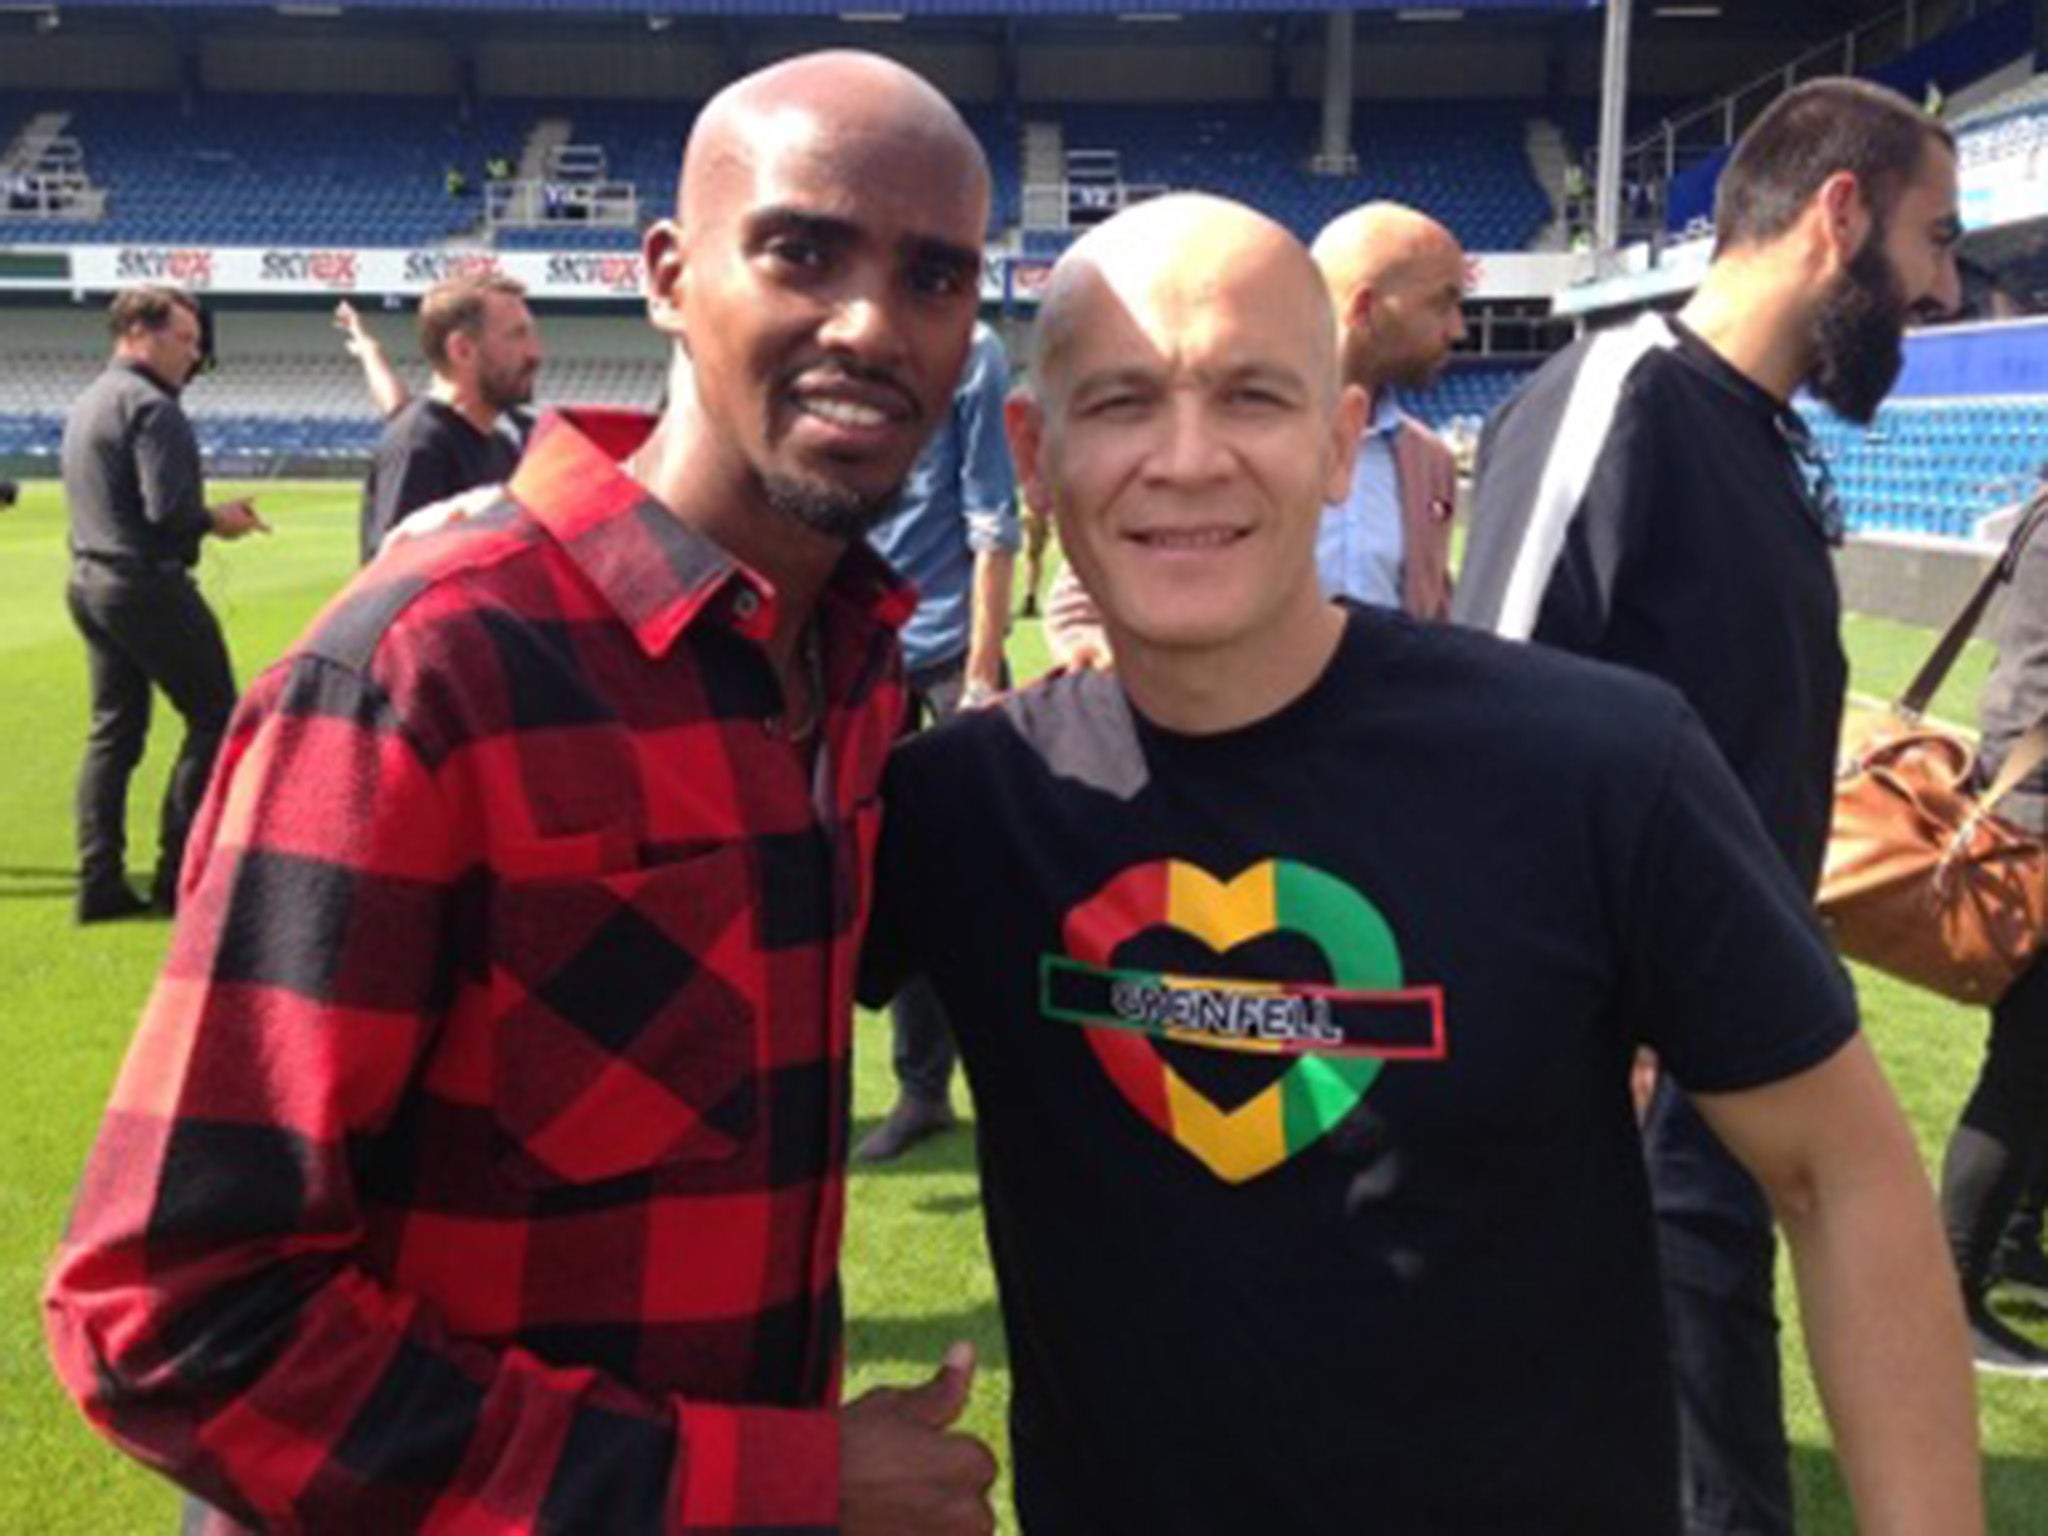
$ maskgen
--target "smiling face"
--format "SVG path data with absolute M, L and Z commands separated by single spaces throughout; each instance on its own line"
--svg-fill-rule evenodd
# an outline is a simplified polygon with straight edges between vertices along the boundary
M 1064 549 L 1101 609 L 1117 654 L 1196 656 L 1222 648 L 1284 646 L 1324 609 L 1313 556 L 1322 506 L 1344 494 L 1364 403 L 1356 391 L 1336 387 L 1333 316 L 1316 269 L 1293 238 L 1249 211 L 1210 199 L 1178 198 L 1120 216 L 1122 229 L 1104 225 L 1063 259 L 1042 317 L 1036 397 L 1011 402 L 1011 439 L 1028 497 L 1057 517 Z
M 950 110 L 886 73 L 827 96 L 792 88 L 758 104 L 752 96 L 701 126 L 686 163 L 681 219 L 650 236 L 649 264 L 665 316 L 687 345 L 715 495 L 746 497 L 833 539 L 853 539 L 889 510 L 919 451 L 948 408 L 974 320 L 989 186 L 978 150 Z

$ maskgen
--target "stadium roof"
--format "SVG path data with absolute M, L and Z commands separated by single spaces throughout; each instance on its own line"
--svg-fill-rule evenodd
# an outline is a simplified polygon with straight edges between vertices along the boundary
M 339 0 L 184 0 L 183 11 L 246 10 L 308 16 L 448 13 L 457 11 L 556 16 L 693 16 L 768 19 L 796 17 L 882 19 L 933 16 L 1024 16 L 1094 15 L 1166 19 L 1193 14 L 1310 13 L 1330 11 L 1393 12 L 1405 19 L 1450 21 L 1477 14 L 1581 12 L 1600 9 L 1601 0 L 375 0 L 361 4 Z M 48 10 L 136 9 L 136 0 L 49 0 Z

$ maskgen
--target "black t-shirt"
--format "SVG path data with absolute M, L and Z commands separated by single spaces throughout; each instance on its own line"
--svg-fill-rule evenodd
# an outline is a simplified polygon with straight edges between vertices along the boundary
M 1780 860 L 1690 711 L 1662 684 L 1534 648 L 1354 607 L 1340 652 L 1310 691 L 1267 721 L 1214 737 L 1180 737 L 1135 718 L 1112 676 L 1062 677 L 900 748 L 891 769 L 864 996 L 883 997 L 910 971 L 932 977 L 957 1034 L 978 1107 L 986 1214 L 1014 1372 L 1013 1461 L 1023 1527 L 1055 1536 L 1341 1532 L 1348 1536 L 1634 1536 L 1678 1530 L 1674 1420 L 1643 1168 L 1626 1079 L 1639 1040 L 1700 1091 L 1750 1088 L 1818 1064 L 1854 1031 L 1848 987 Z
M 508 417 L 515 430 L 480 431 L 453 407 L 429 396 L 415 396 L 391 416 L 385 427 L 365 485 L 360 530 L 360 559 L 368 564 L 391 529 L 413 511 L 466 490 L 507 480 L 518 465 L 523 440 L 516 427 L 524 418 Z
M 1703 719 L 1804 888 L 1815 888 L 1826 845 L 1846 670 L 1841 646 L 1839 596 L 1815 498 L 1792 442 L 1806 438 L 1800 419 L 1684 327 L 1659 315 L 1582 341 L 1546 365 L 1493 417 L 1481 448 L 1472 523 L 1453 609 L 1458 621 L 1643 670 L 1675 685 Z

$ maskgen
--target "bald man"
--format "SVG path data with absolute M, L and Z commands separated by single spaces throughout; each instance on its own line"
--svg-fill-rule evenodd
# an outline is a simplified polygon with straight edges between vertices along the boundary
M 649 317 L 675 350 L 666 413 L 570 412 L 545 419 L 496 508 L 401 546 L 357 579 L 251 693 L 235 720 L 188 865 L 188 907 L 88 1167 L 48 1288 L 48 1322 L 59 1373 L 98 1428 L 205 1501 L 188 1531 L 987 1532 L 988 1451 L 947 1429 L 967 1393 L 973 1358 L 957 1348 L 930 1382 L 839 1406 L 839 1290 L 853 947 L 866 917 L 880 765 L 905 708 L 896 630 L 912 599 L 864 543 L 950 401 L 973 323 L 990 182 L 980 150 L 951 107 L 913 75 L 871 56 L 823 53 L 751 75 L 706 106 L 685 151 L 677 215 L 645 236 Z
M 1014 1371 L 1014 1485 L 1022 1530 L 1060 1535 L 1670 1536 L 1680 1528 L 1676 1420 L 1628 1069 L 1637 1042 L 1651 1042 L 1782 1205 L 1802 1281 L 1810 1343 L 1863 1529 L 1945 1536 L 1980 1530 L 1970 1384 L 1960 1311 L 1911 1136 L 1856 1028 L 1851 994 L 1802 898 L 1691 711 L 1657 682 L 1323 595 L 1314 560 L 1321 505 L 1344 485 L 1365 402 L 1337 381 L 1331 304 L 1307 253 L 1283 230 L 1235 203 L 1172 196 L 1107 221 L 1061 259 L 1041 315 L 1033 399 L 1010 413 L 1018 470 L 1102 607 L 1117 670 L 1065 674 L 903 747 L 892 762 L 864 991 L 924 970 L 953 1017 L 978 1109 L 983 1186 Z
M 1399 390 L 1424 388 L 1435 379 L 1465 331 L 1461 312 L 1467 271 L 1464 252 L 1450 230 L 1413 208 L 1380 201 L 1351 210 L 1324 227 L 1311 251 L 1334 306 L 1341 374 L 1365 399 L 1366 414 L 1350 482 L 1323 510 L 1316 553 L 1324 594 L 1402 609 L 1421 619 L 1446 618 L 1450 605 L 1449 538 L 1457 492 L 1455 463 L 1449 448 L 1428 427 L 1401 409 Z M 1057 580 L 1047 602 L 1047 637 L 1057 659 L 1070 665 L 1090 665 L 1109 651 L 1093 604 L 1070 563 Z

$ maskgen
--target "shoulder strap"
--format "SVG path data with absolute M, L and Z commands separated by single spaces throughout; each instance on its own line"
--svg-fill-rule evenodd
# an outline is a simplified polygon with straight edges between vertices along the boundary
M 1977 798 L 1981 813 L 1988 813 L 2011 791 L 2048 760 L 2048 718 L 2036 723 L 2016 741 L 1991 782 Z
M 2010 580 L 2022 550 L 2048 512 L 2048 486 L 2037 490 L 2024 508 L 2000 558 L 1989 568 L 1966 604 L 1940 638 L 1929 657 L 1900 698 L 1895 711 L 1909 719 L 1918 719 L 1942 684 L 1979 623 L 1998 587 Z

